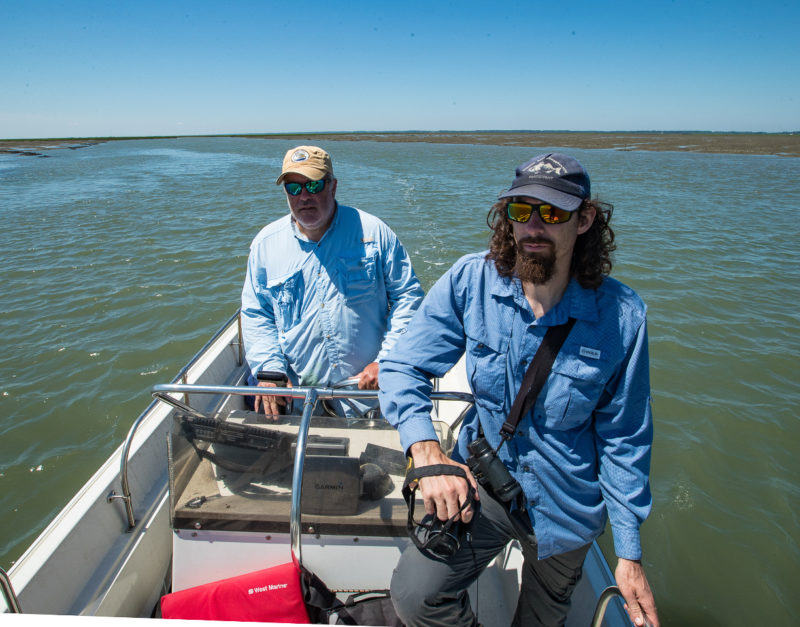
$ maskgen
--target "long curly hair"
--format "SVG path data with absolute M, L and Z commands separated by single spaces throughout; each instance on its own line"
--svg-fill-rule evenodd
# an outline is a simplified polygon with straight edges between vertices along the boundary
M 617 248 L 614 242 L 614 233 L 609 224 L 613 210 L 613 205 L 594 199 L 583 201 L 578 212 L 590 207 L 595 209 L 596 216 L 592 225 L 585 233 L 578 235 L 572 257 L 570 273 L 584 288 L 595 289 L 600 286 L 604 278 L 610 274 L 612 267 L 611 253 Z M 487 223 L 493 232 L 490 241 L 490 249 L 485 259 L 493 260 L 499 274 L 509 278 L 513 276 L 516 262 L 517 248 L 513 233 L 511 222 L 507 216 L 507 205 L 513 199 L 505 198 L 494 204 L 487 215 Z

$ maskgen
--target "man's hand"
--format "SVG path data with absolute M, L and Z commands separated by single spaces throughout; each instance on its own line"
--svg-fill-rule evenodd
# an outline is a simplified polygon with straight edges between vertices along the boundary
M 261 407 L 267 416 L 271 416 L 273 420 L 277 421 L 281 408 L 291 401 L 290 397 L 266 395 L 255 395 L 254 400 L 254 408 L 257 413 Z M 279 387 L 275 382 L 267 381 L 259 381 L 257 387 Z M 292 387 L 291 381 L 287 381 L 284 387 Z
M 379 390 L 378 379 L 379 366 L 377 362 L 372 362 L 365 367 L 362 372 L 357 375 L 358 379 L 358 389 L 363 390 Z
M 469 486 L 462 478 L 454 475 L 437 475 L 419 479 L 419 489 L 422 493 L 426 514 L 436 514 L 437 518 L 444 521 L 458 514 L 461 507 L 467 499 L 467 494 Z M 438 464 L 456 465 L 464 469 L 474 492 L 475 499 L 478 500 L 477 482 L 467 466 L 458 463 L 446 456 L 442 450 L 438 441 L 430 440 L 417 442 L 409 448 L 413 459 L 415 468 Z M 474 512 L 472 507 L 467 507 L 460 515 L 460 519 L 467 524 L 472 519 Z
M 620 558 L 615 571 L 615 577 L 619 588 L 625 600 L 625 608 L 634 624 L 638 626 L 650 625 L 654 627 L 659 627 L 660 623 L 657 614 L 654 597 L 640 562 Z

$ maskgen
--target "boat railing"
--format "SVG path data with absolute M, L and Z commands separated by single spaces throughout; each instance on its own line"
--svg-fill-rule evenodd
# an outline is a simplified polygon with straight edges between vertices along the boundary
M 9 577 L 5 570 L 0 566 L 0 587 L 2 587 L 3 595 L 7 606 L 10 612 L 20 614 L 22 613 L 17 597 L 15 593 Z
M 325 388 L 315 387 L 260 387 L 257 392 L 261 395 L 290 397 L 303 400 L 303 410 L 298 430 L 292 482 L 290 520 L 290 543 L 293 556 L 302 565 L 302 552 L 300 540 L 301 526 L 301 504 L 302 478 L 309 427 L 315 406 L 320 400 L 348 399 L 367 400 L 376 399 L 379 392 L 371 390 L 347 390 L 330 387 Z M 203 394 L 253 396 L 254 391 L 252 387 L 233 386 L 217 386 L 174 383 L 154 386 L 152 393 L 155 398 L 191 415 L 202 417 L 202 414 L 176 398 L 171 394 Z M 431 394 L 431 400 L 449 400 L 473 403 L 473 396 L 469 393 L 436 391 Z
M 623 598 L 621 591 L 617 586 L 608 586 L 603 590 L 598 599 L 591 624 L 591 627 L 601 627 L 608 606 L 612 599 L 617 596 Z
M 155 398 L 142 413 L 135 420 L 126 437 L 122 451 L 120 465 L 120 479 L 122 495 L 112 490 L 107 497 L 107 502 L 111 503 L 116 500 L 123 501 L 130 531 L 135 528 L 136 521 L 133 509 L 133 501 L 128 479 L 128 466 L 130 450 L 132 446 L 134 436 L 140 426 L 159 401 Z M 188 374 L 193 367 L 236 319 L 238 324 L 236 341 L 231 344 L 238 347 L 238 364 L 242 364 L 244 359 L 240 310 L 237 310 L 219 329 L 176 375 L 172 382 L 174 384 L 180 383 L 187 384 Z M 188 396 L 184 396 L 186 400 L 188 404 Z

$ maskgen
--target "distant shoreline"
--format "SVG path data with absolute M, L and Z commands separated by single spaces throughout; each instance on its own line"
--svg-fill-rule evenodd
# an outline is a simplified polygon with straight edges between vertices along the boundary
M 0 140 L 0 154 L 17 154 L 23 156 L 46 156 L 47 151 L 55 149 L 76 149 L 111 141 L 138 139 L 175 139 L 181 137 L 235 137 L 253 139 L 290 139 L 302 143 L 320 143 L 346 141 L 413 142 L 458 144 L 479 144 L 505 146 L 557 147 L 584 149 L 609 149 L 621 151 L 670 151 L 700 153 L 770 155 L 792 157 L 800 157 L 800 133 L 717 133 L 695 132 L 579 132 L 557 131 L 495 131 L 449 132 L 434 132 L 325 133 L 258 134 L 228 135 L 88 138 L 9 140 Z
M 39 139 L 17 140 L 0 140 L 0 154 L 9 154 L 22 156 L 43 157 L 49 156 L 45 153 L 50 150 L 63 149 L 76 149 L 98 144 L 107 141 L 112 141 L 112 137 L 108 139 L 87 139 L 83 140 L 75 139 Z

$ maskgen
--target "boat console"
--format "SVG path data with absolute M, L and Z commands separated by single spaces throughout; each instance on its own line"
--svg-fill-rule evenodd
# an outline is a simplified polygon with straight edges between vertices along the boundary
M 285 391 L 305 400 L 303 415 L 266 416 L 243 408 L 241 388 L 210 388 L 207 393 L 227 393 L 215 411 L 197 411 L 174 396 L 157 395 L 175 407 L 168 442 L 169 468 L 169 508 L 173 539 L 172 590 L 174 591 L 288 562 L 293 556 L 336 591 L 358 591 L 387 586 L 395 563 L 409 541 L 406 530 L 408 509 L 401 493 L 407 462 L 397 431 L 380 416 L 377 409 L 360 411 L 355 403 L 364 402 L 372 392 L 292 388 Z M 444 449 L 452 448 L 454 440 L 450 426 L 440 419 L 433 422 Z M 328 399 L 342 400 L 355 410 L 351 416 L 340 416 L 324 410 Z M 465 406 L 472 399 L 467 395 L 456 395 Z M 269 388 L 275 395 L 283 388 Z M 204 392 L 195 386 L 191 392 Z
M 176 412 L 169 447 L 171 521 L 174 530 L 235 531 L 289 533 L 293 473 L 300 416 L 268 416 L 245 410 L 233 410 L 223 414 L 202 416 Z M 303 533 L 364 536 L 406 537 L 407 510 L 400 490 L 406 471 L 406 457 L 401 448 L 397 431 L 380 418 L 356 420 L 338 416 L 312 416 L 305 445 L 300 506 Z M 453 442 L 449 427 L 439 421 L 437 430 L 443 442 Z

